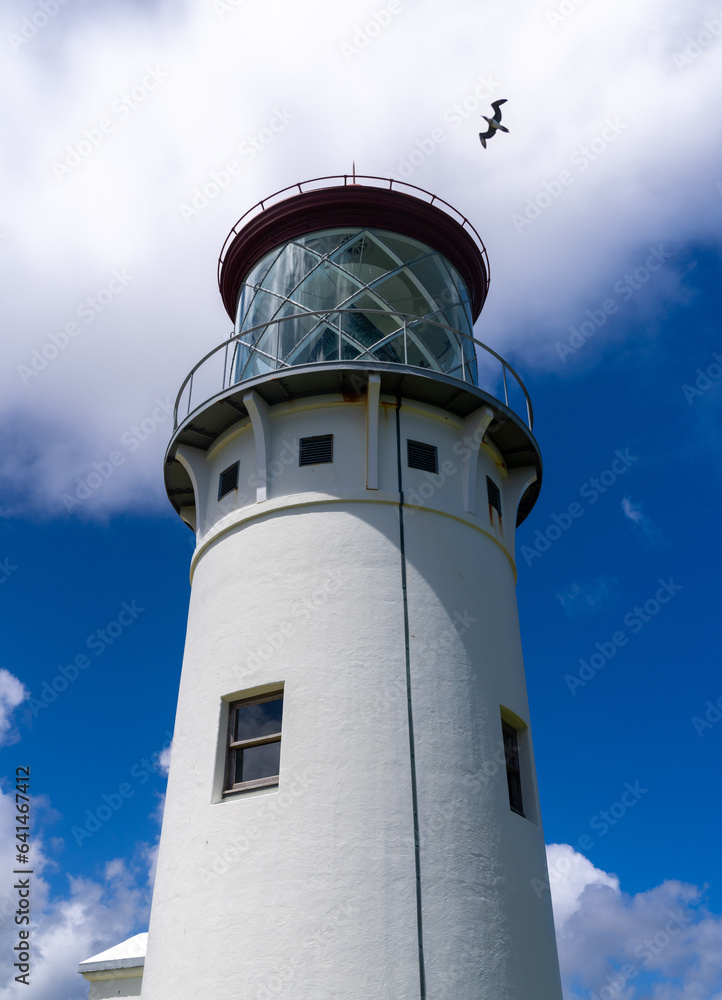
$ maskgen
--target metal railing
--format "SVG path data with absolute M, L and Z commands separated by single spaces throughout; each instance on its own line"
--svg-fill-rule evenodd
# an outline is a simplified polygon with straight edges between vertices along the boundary
M 370 186 L 391 190 L 400 190 L 414 193 L 414 196 L 422 196 L 424 201 L 442 208 L 464 228 L 470 233 L 481 254 L 486 272 L 487 292 L 491 278 L 488 255 L 482 239 L 470 220 L 445 200 L 422 188 L 404 181 L 372 175 L 365 175 L 354 173 L 348 174 L 323 176 L 300 182 L 283 188 L 260 201 L 246 211 L 231 229 L 221 249 L 218 264 L 218 281 L 220 286 L 222 268 L 228 249 L 240 231 L 250 220 L 278 202 L 290 197 L 292 193 L 299 194 L 314 190 L 321 186 L 328 186 L 327 182 L 339 182 L 337 186 L 346 186 L 361 183 L 373 182 Z
M 227 391 L 231 387 L 272 371 L 288 371 L 310 364 L 346 364 L 374 369 L 402 365 L 429 374 L 438 373 L 463 384 L 482 388 L 524 419 L 529 427 L 533 428 L 533 410 L 530 397 L 519 375 L 498 353 L 471 335 L 427 318 L 380 310 L 338 309 L 304 312 L 268 321 L 233 335 L 206 354 L 187 375 L 177 395 L 174 411 L 174 429 L 183 421 L 193 412 Z M 319 323 L 293 346 L 284 359 L 257 346 L 255 341 L 261 339 L 261 332 L 285 323 L 300 322 L 314 317 L 326 325 L 325 333 L 331 328 L 330 320 L 335 320 L 334 331 L 338 336 L 336 356 L 300 361 L 292 360 L 308 338 L 320 330 Z M 348 313 L 354 317 L 378 315 L 392 318 L 401 325 L 367 348 L 355 341 L 352 332 L 343 329 L 342 320 Z M 452 364 L 441 362 L 434 349 L 425 344 L 420 327 L 437 327 L 446 335 L 452 348 Z M 391 348 L 396 349 L 398 360 L 381 359 L 376 352 Z M 474 354 L 465 355 L 464 340 L 474 345 Z M 410 350 L 413 357 L 421 355 L 426 363 L 417 365 L 409 357 Z M 248 352 L 244 362 L 238 363 L 238 348 Z M 356 356 L 348 358 L 347 349 L 354 346 L 359 350 Z M 251 370 L 253 361 L 259 361 L 262 370 Z M 472 365 L 476 370 L 472 378 Z

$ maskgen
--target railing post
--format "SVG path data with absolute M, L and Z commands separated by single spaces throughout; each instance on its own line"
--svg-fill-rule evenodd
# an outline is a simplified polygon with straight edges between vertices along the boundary
M 192 372 L 189 383 L 188 400 L 188 404 L 186 416 L 190 413 L 191 405 L 192 392 L 194 372 Z
M 229 341 L 226 342 L 224 357 L 224 362 L 222 376 L 222 383 L 221 387 L 222 391 L 226 388 L 226 376 L 228 368 L 228 353 Z
M 404 364 L 408 365 L 407 337 L 407 323 L 404 317 L 403 324 L 403 330 L 404 352 Z
M 502 368 L 503 380 L 504 392 L 505 404 L 509 407 L 508 393 L 506 373 L 506 366 L 504 362 L 502 362 Z
M 338 361 L 340 362 L 342 359 L 342 336 L 341 327 L 342 317 L 342 313 L 339 309 L 338 316 Z

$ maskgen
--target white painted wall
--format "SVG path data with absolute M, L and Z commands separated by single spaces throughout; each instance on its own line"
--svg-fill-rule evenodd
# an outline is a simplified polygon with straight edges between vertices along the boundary
M 104 979 L 91 979 L 88 1000 L 125 1000 L 141 996 L 142 982 L 142 968 L 139 975 L 119 978 L 115 977 Z
M 395 400 L 380 400 L 379 490 L 366 490 L 366 400 L 327 396 L 272 407 L 269 499 L 259 504 L 247 485 L 256 468 L 250 421 L 241 421 L 209 455 L 187 448 L 183 459 L 199 488 L 199 529 L 177 719 L 142 993 L 144 1000 L 236 999 L 381 1000 L 420 997 L 415 872 L 397 486 Z M 513 529 L 520 476 L 508 477 L 492 449 L 481 446 L 477 514 L 465 511 L 460 452 L 461 420 L 433 407 L 407 402 L 400 410 L 404 489 L 424 500 L 405 512 L 411 679 L 418 786 L 423 933 L 428 1000 L 561 1000 L 549 894 L 538 897 L 531 880 L 547 878 L 529 730 L 521 738 L 527 818 L 510 812 L 501 747 L 500 706 L 529 722 L 514 588 Z M 221 797 L 226 702 L 283 683 L 285 692 L 280 787 Z M 302 468 L 285 457 L 301 436 L 334 433 L 334 464 Z M 452 461 L 456 470 L 434 480 L 405 464 L 407 437 L 438 445 L 440 462 Z M 242 503 L 216 501 L 219 472 L 240 458 Z M 486 497 L 486 472 L 499 484 L 506 505 L 503 529 L 491 524 Z

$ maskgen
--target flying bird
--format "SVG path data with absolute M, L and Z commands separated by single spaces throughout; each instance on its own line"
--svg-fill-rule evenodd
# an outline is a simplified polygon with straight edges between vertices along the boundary
M 487 122 L 489 126 L 487 131 L 478 135 L 484 149 L 487 145 L 486 140 L 492 137 L 498 129 L 504 132 L 510 131 L 505 126 L 501 125 L 502 114 L 499 107 L 508 99 L 502 99 L 491 103 L 495 113 L 493 118 L 481 115 Z

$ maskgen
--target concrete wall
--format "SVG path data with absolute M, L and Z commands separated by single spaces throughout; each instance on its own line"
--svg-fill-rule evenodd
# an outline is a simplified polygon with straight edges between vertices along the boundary
M 139 975 L 127 976 L 121 978 L 91 979 L 88 1000 L 126 1000 L 133 997 L 141 997 L 142 979 L 142 968 Z
M 513 527 L 523 476 L 508 474 L 493 448 L 481 445 L 476 513 L 466 510 L 461 421 L 436 408 L 410 402 L 401 408 L 403 486 L 416 503 L 404 511 L 409 630 L 404 625 L 397 472 L 395 400 L 381 400 L 378 421 L 378 490 L 366 490 L 369 450 L 367 400 L 326 397 L 275 407 L 268 413 L 267 500 L 256 504 L 257 427 L 243 420 L 208 454 L 186 448 L 184 459 L 197 485 L 198 535 L 186 645 L 143 988 L 143 1000 L 189 1000 L 200 995 L 232 999 L 363 1000 L 421 996 L 406 658 L 408 640 L 418 799 L 419 861 L 424 964 L 428 1000 L 561 1000 L 549 894 L 538 900 L 531 881 L 547 877 L 529 728 L 520 733 L 526 817 L 510 811 L 501 739 L 502 709 L 523 728 L 529 721 L 514 588 Z M 282 685 L 285 699 L 279 787 L 222 797 L 227 702 Z M 334 463 L 299 469 L 294 452 L 300 436 L 334 433 Z M 406 438 L 436 444 L 447 471 L 436 477 L 406 467 Z M 242 461 L 239 494 L 217 503 L 218 474 L 236 459 Z M 501 487 L 504 506 L 502 524 L 486 502 L 486 474 Z

